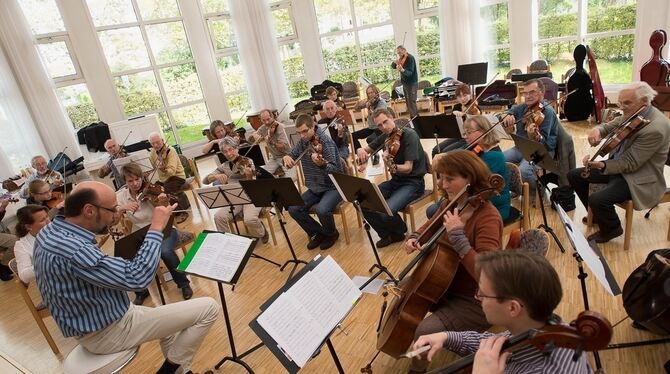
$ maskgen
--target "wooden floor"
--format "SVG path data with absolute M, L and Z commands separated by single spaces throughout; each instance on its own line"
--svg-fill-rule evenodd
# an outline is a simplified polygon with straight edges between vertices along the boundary
M 61 358 L 52 353 L 20 297 L 13 282 L 1 282 L 2 303 L 0 318 L 0 350 L 34 373 L 62 373 Z M 225 288 L 238 353 L 260 342 L 247 325 L 259 312 L 258 306 L 282 285 L 288 274 L 258 259 L 251 259 L 233 293 L 229 286 Z M 666 233 L 670 216 L 666 205 L 654 210 L 649 219 L 645 219 L 642 212 L 635 212 L 633 236 L 630 251 L 623 252 L 623 236 L 600 247 L 621 287 L 630 274 L 645 258 L 651 250 L 667 247 Z M 344 329 L 335 333 L 333 343 L 346 373 L 357 373 L 375 353 L 375 331 L 383 298 L 379 295 L 364 294 L 363 298 L 343 324 Z M 353 208 L 348 208 L 352 244 L 346 246 L 339 219 L 335 217 L 341 234 L 339 242 L 328 251 L 306 251 L 306 236 L 289 216 L 287 230 L 299 258 L 309 260 L 317 254 L 331 255 L 351 277 L 366 274 L 374 258 L 364 231 L 357 227 Z M 567 253 L 561 253 L 553 241 L 547 256 L 560 275 L 564 291 L 564 297 L 557 311 L 565 320 L 572 320 L 584 309 L 577 265 L 572 255 L 572 249 L 555 212 L 548 210 L 549 225 L 554 228 Z M 663 373 L 662 366 L 670 357 L 670 344 L 599 352 L 606 373 Z M 208 335 L 195 360 L 194 370 L 201 371 L 211 368 L 231 351 L 222 314 Z M 627 316 L 620 297 L 610 296 L 593 276 L 588 276 L 586 283 L 591 309 L 604 314 L 613 324 Z M 142 346 L 138 356 L 124 372 L 130 373 L 154 373 L 163 361 L 158 344 L 153 342 Z M 258 373 L 283 373 L 282 367 L 267 348 L 263 347 L 243 359 Z M 632 328 L 630 320 L 626 320 L 614 328 L 613 343 L 631 342 L 658 338 L 658 336 Z M 259 246 L 256 253 L 282 263 L 290 257 L 287 244 L 276 223 L 275 228 L 279 242 L 277 246 L 269 244 Z M 380 250 L 382 260 L 396 275 L 409 259 L 399 244 Z M 374 373 L 402 373 L 407 371 L 408 360 L 395 360 L 382 354 L 373 365 Z M 302 370 L 306 373 L 330 373 L 337 372 L 330 356 L 325 350 Z M 586 123 L 573 123 L 564 125 L 573 134 L 578 160 L 586 153 Z M 215 282 L 191 277 L 195 296 L 210 296 L 219 300 Z M 75 344 L 74 339 L 64 339 L 53 321 L 48 319 L 47 324 L 63 354 L 67 354 Z M 197 232 L 206 228 L 214 228 L 211 216 L 201 217 L 194 206 L 193 220 L 183 226 Z M 166 296 L 169 302 L 181 301 L 181 294 L 173 283 L 168 283 Z M 578 202 L 578 208 L 570 214 L 579 229 L 586 230 L 580 222 L 586 211 Z M 227 363 L 216 372 L 245 373 L 245 369 L 233 363 Z M 431 367 L 439 367 L 455 357 L 445 352 L 437 358 Z M 534 227 L 541 223 L 542 218 L 539 209 L 532 212 L 531 222 Z M 145 305 L 156 305 L 159 301 L 156 288 L 152 284 L 151 291 L 152 298 Z M 210 162 L 200 163 L 201 172 L 206 173 L 215 166 Z M 426 141 L 423 146 L 429 151 L 435 143 Z M 423 224 L 426 215 L 420 214 L 417 221 Z M 511 146 L 507 141 L 502 143 L 503 149 Z

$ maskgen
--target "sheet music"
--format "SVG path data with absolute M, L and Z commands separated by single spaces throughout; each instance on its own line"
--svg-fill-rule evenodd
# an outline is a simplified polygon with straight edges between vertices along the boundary
M 347 314 L 360 297 L 361 293 L 346 274 L 332 258 L 328 256 L 312 270 L 303 275 L 299 280 L 277 298 L 256 320 L 259 324 L 280 346 L 285 353 L 300 367 L 304 366 L 328 335 Z
M 251 239 L 227 233 L 209 233 L 202 242 L 196 254 L 188 266 L 187 271 L 196 274 L 211 278 L 228 282 L 231 281 L 238 269 L 252 241 Z

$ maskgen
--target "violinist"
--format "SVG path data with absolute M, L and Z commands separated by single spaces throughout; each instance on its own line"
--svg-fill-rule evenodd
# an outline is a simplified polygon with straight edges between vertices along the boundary
M 309 237 L 307 248 L 311 250 L 320 247 L 323 251 L 333 246 L 340 236 L 336 228 L 333 215 L 334 211 L 342 199 L 328 175 L 333 172 L 344 173 L 343 160 L 339 157 L 336 145 L 328 136 L 319 131 L 312 117 L 306 114 L 301 114 L 296 119 L 295 123 L 297 133 L 301 136 L 300 140 L 283 159 L 286 167 L 291 168 L 295 166 L 298 160 L 301 162 L 307 191 L 302 196 L 305 206 L 289 206 L 288 211 L 292 218 L 296 221 Z M 319 221 L 311 217 L 310 210 L 315 211 Z
M 589 236 L 589 240 L 593 239 L 598 243 L 603 243 L 621 235 L 623 231 L 619 218 L 615 211 L 614 204 L 632 199 L 636 210 L 651 208 L 659 202 L 666 190 L 666 185 L 663 171 L 667 157 L 670 140 L 670 121 L 657 109 L 650 104 L 657 93 L 645 82 L 635 82 L 626 86 L 619 92 L 618 105 L 623 111 L 623 115 L 608 123 L 595 127 L 588 133 L 588 140 L 592 147 L 597 145 L 635 112 L 642 109 L 639 116 L 651 122 L 632 134 L 609 154 L 609 159 L 600 161 L 591 161 L 588 155 L 583 160 L 584 166 L 589 166 L 590 172 L 588 177 L 582 177 L 583 167 L 568 172 L 568 180 L 585 207 L 591 207 L 594 221 L 599 227 L 599 231 Z M 602 183 L 608 185 L 604 189 L 589 195 L 589 183 Z
M 337 118 L 338 107 L 335 102 L 331 100 L 324 101 L 323 107 L 324 117 L 320 118 L 317 124 L 327 126 L 328 134 L 335 143 L 337 147 L 339 156 L 344 159 L 348 157 L 350 152 L 349 147 L 349 129 L 342 118 Z
M 387 108 L 387 104 L 385 100 L 380 97 L 380 92 L 376 85 L 370 84 L 366 89 L 367 100 L 358 102 L 355 108 L 358 110 L 367 109 L 367 121 L 368 127 L 353 132 L 352 137 L 355 150 L 357 152 L 361 147 L 360 139 L 365 138 L 368 145 L 377 137 L 382 134 L 381 133 L 374 121 L 373 114 L 375 110 L 380 109 Z M 377 165 L 379 161 L 379 155 L 373 155 L 373 165 Z
M 175 220 L 178 224 L 184 222 L 188 217 L 188 213 L 182 210 L 190 209 L 190 203 L 187 197 L 182 190 L 185 183 L 186 175 L 178 154 L 174 148 L 165 143 L 164 139 L 158 133 L 154 132 L 149 135 L 148 140 L 152 147 L 149 155 L 149 159 L 152 165 L 157 171 L 159 183 L 163 186 L 165 193 L 175 195 L 178 200 L 178 205 L 177 209 L 182 211 L 175 214 Z
M 456 88 L 455 93 L 457 102 L 451 110 L 451 114 L 461 117 L 464 122 L 468 115 L 480 115 L 481 113 L 472 96 L 470 86 L 466 84 L 461 84 Z M 451 150 L 462 148 L 466 144 L 464 140 L 456 139 L 446 139 L 433 148 L 432 153 L 433 158 L 437 154 L 447 152 Z
M 495 131 L 491 131 L 474 145 L 473 142 L 481 136 L 492 127 L 486 116 L 475 116 L 467 118 L 463 126 L 466 144 L 473 145 L 472 151 L 479 156 L 493 174 L 497 174 L 503 177 L 504 185 L 502 192 L 497 196 L 492 197 L 490 200 L 498 210 L 504 223 L 510 217 L 511 198 L 509 187 L 509 173 L 502 150 L 498 145 L 499 139 L 498 135 Z M 426 211 L 427 218 L 431 218 L 442 203 L 438 202 L 428 207 Z
M 284 124 L 280 123 L 270 109 L 263 109 L 260 113 L 261 126 L 251 136 L 251 140 L 256 144 L 265 140 L 268 151 L 268 159 L 262 167 L 272 174 L 281 175 L 281 173 L 276 172 L 280 169 L 289 177 L 296 181 L 297 177 L 296 169 L 284 169 L 282 160 L 283 156 L 287 155 L 290 148 L 289 141 L 286 133 Z
M 423 335 L 444 331 L 468 331 L 472 330 L 482 332 L 491 327 L 486 319 L 480 302 L 474 298 L 477 287 L 477 276 L 474 266 L 477 253 L 500 250 L 502 241 L 502 220 L 497 210 L 491 202 L 486 200 L 475 209 L 469 208 L 462 212 L 456 210 L 446 213 L 443 217 L 445 232 L 437 241 L 438 246 L 450 246 L 460 257 L 461 261 L 450 285 L 434 308 L 433 313 L 422 321 L 415 332 L 415 339 Z M 471 151 L 457 150 L 438 155 L 434 161 L 433 166 L 438 175 L 439 187 L 446 197 L 441 208 L 446 207 L 449 203 L 466 185 L 470 185 L 470 196 L 491 188 L 489 180 L 491 173 L 485 163 Z M 405 244 L 406 252 L 411 253 L 419 249 L 417 239 L 421 233 L 429 228 L 430 221 L 411 234 Z M 422 372 L 429 365 L 426 361 L 413 359 L 410 368 L 416 372 Z
M 228 135 L 228 130 L 226 125 L 223 121 L 219 120 L 213 120 L 210 125 L 210 135 L 211 140 L 204 144 L 202 148 L 202 153 L 205 154 L 212 152 L 219 152 L 220 150 L 218 144 L 224 137 Z
M 38 179 L 45 181 L 49 185 L 50 189 L 63 185 L 63 178 L 60 172 L 50 169 L 46 160 L 43 156 L 39 155 L 33 157 L 31 160 L 32 167 L 35 171 L 29 176 L 20 192 L 20 196 L 23 198 L 28 198 L 27 186 L 32 181 Z
M 121 173 L 126 185 L 116 192 L 117 201 L 119 205 L 118 209 L 132 224 L 132 233 L 151 223 L 153 218 L 155 205 L 167 205 L 167 197 L 164 193 L 156 197 L 157 201 L 153 201 L 143 193 L 146 183 L 141 167 L 134 163 L 128 163 L 121 168 Z M 161 254 L 160 256 L 173 278 L 177 287 L 181 289 L 183 298 L 187 300 L 192 297 L 193 291 L 190 286 L 190 282 L 184 273 L 176 270 L 180 260 L 175 252 L 179 241 L 185 242 L 189 239 L 179 239 L 192 234 L 188 233 L 180 233 L 174 226 L 168 236 L 163 238 L 160 248 Z M 141 305 L 149 295 L 149 291 L 146 289 L 135 292 L 134 305 Z
M 346 109 L 346 105 L 345 104 L 340 98 L 340 94 L 338 90 L 334 87 L 332 86 L 328 86 L 325 92 L 327 99 L 333 101 L 336 105 L 338 109 L 338 110 L 342 110 Z
M 508 132 L 542 143 L 553 157 L 556 151 L 559 121 L 551 106 L 543 104 L 545 89 L 544 84 L 538 79 L 532 79 L 523 83 L 521 94 L 525 102 L 511 108 L 503 119 L 503 125 Z M 536 186 L 536 177 L 534 168 L 523 156 L 519 149 L 513 147 L 504 152 L 506 161 L 519 165 L 523 181 L 529 183 L 531 201 L 535 206 Z
M 52 192 L 48 183 L 39 179 L 37 179 L 30 182 L 27 189 L 29 196 L 26 201 L 26 204 L 38 205 L 46 207 L 49 211 L 49 218 L 52 219 L 60 212 L 58 211 L 64 207 L 64 199 L 61 192 Z
M 205 177 L 204 183 L 214 183 L 218 185 L 223 185 L 231 183 L 239 183 L 240 180 L 249 180 L 254 178 L 255 174 L 253 161 L 249 158 L 241 156 L 238 149 L 239 145 L 234 138 L 228 136 L 221 140 L 219 147 L 228 161 L 221 164 L 216 170 Z M 262 209 L 251 204 L 234 205 L 234 216 L 241 215 L 250 236 L 260 238 L 264 244 L 268 242 L 269 234 L 259 217 Z M 218 231 L 228 232 L 232 232 L 229 223 L 232 218 L 229 208 L 220 208 L 214 216 L 214 221 Z
M 400 45 L 395 49 L 399 59 L 391 63 L 391 68 L 397 70 L 400 74 L 400 79 L 402 84 L 404 96 L 406 101 L 407 108 L 411 118 L 417 116 L 418 114 L 416 103 L 418 86 L 418 72 L 414 56 L 408 53 L 404 46 Z
M 424 177 L 427 171 L 427 158 L 421 144 L 418 136 L 414 130 L 407 127 L 400 129 L 396 127 L 393 114 L 387 109 L 378 109 L 373 114 L 374 120 L 382 134 L 366 147 L 358 149 L 357 154 L 360 163 L 359 171 L 363 172 L 367 165 L 367 159 L 375 151 L 387 143 L 389 149 L 384 150 L 383 156 L 386 164 L 392 171 L 392 176 L 390 180 L 380 184 L 379 189 L 386 200 L 393 216 L 391 216 L 363 208 L 363 213 L 367 221 L 377 233 L 380 239 L 376 244 L 379 249 L 396 242 L 404 240 L 407 226 L 398 213 L 410 203 L 422 196 L 425 190 Z M 391 147 L 392 142 L 397 143 Z
M 552 314 L 562 298 L 562 291 L 560 279 L 556 271 L 545 258 L 537 254 L 509 251 L 485 252 L 477 255 L 475 268 L 479 281 L 475 297 L 480 303 L 489 324 L 504 327 L 507 331 L 497 334 L 486 332 L 447 330 L 422 336 L 414 344 L 415 349 L 430 343 L 431 348 L 427 353 L 427 358 L 430 362 L 437 352 L 444 348 L 461 355 L 475 353 L 472 374 L 509 373 L 569 373 L 586 374 L 592 372 L 587 359 L 587 355 L 583 353 L 574 358 L 575 350 L 567 348 L 555 348 L 548 352 L 542 352 L 532 345 L 522 346 L 512 353 L 501 353 L 502 344 L 511 336 L 521 334 L 531 329 L 541 329 L 551 321 L 558 319 Z
M 110 157 L 106 163 L 98 169 L 98 177 L 103 178 L 111 173 L 114 179 L 114 183 L 117 189 L 122 187 L 125 183 L 124 179 L 121 175 L 119 171 L 114 164 L 113 160 L 120 158 L 127 157 L 128 155 L 123 147 L 119 146 L 116 140 L 112 139 L 108 139 L 104 144 L 104 146 Z

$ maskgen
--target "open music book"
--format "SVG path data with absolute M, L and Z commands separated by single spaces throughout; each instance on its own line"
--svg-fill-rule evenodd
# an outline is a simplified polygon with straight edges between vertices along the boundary
M 264 341 L 273 352 L 277 351 L 270 344 L 278 346 L 282 353 L 298 367 L 303 367 L 329 336 L 336 327 L 347 315 L 361 296 L 361 292 L 343 270 L 330 256 L 323 258 L 319 256 L 311 263 L 318 262 L 315 266 L 306 268 L 296 276 L 297 280 L 277 293 L 276 297 L 266 309 L 257 317 L 256 321 L 275 343 Z
M 177 269 L 184 272 L 223 282 L 231 282 L 239 276 L 239 272 L 254 246 L 254 240 L 249 238 L 229 233 L 211 232 L 204 232 L 199 234 L 194 243 L 179 265 Z

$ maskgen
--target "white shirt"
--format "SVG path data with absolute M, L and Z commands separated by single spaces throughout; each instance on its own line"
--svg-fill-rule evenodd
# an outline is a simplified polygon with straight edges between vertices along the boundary
M 35 242 L 35 237 L 29 233 L 27 235 L 19 239 L 15 244 L 14 250 L 18 273 L 19 278 L 25 283 L 30 283 L 35 279 L 35 275 L 33 267 L 33 250 Z
M 143 227 L 150 224 L 152 220 L 154 210 L 154 206 L 147 200 L 146 200 L 139 203 L 139 208 L 133 213 L 127 212 L 126 216 L 133 224 L 132 231 L 134 232 Z M 116 192 L 118 205 L 123 205 L 129 202 L 137 202 L 137 200 L 131 196 L 131 194 L 127 186 L 125 186 Z

